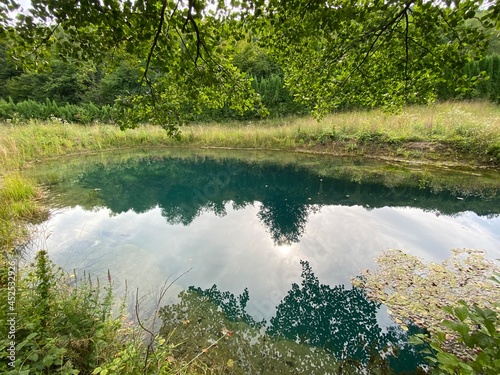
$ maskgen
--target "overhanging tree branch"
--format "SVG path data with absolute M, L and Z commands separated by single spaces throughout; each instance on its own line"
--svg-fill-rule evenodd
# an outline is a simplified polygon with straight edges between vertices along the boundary
M 158 43 L 159 37 L 163 28 L 167 6 L 167 0 L 162 0 L 162 7 L 160 11 L 160 17 L 157 29 L 152 43 L 147 57 L 145 70 L 142 77 L 141 84 L 145 79 L 147 83 L 147 76 L 154 51 Z M 174 9 L 172 14 L 176 12 L 178 2 Z
M 36 53 L 43 45 L 45 45 L 54 34 L 61 24 L 61 22 L 58 22 L 50 31 L 48 35 L 47 35 L 41 40 L 39 44 L 38 43 L 32 51 L 31 51 L 25 56 L 23 57 L 25 58 L 29 57 Z
M 365 63 L 368 59 L 372 52 L 377 42 L 382 35 L 389 30 L 392 30 L 394 25 L 395 26 L 398 24 L 408 11 L 413 3 L 413 1 L 409 1 L 411 2 L 406 3 L 404 8 L 391 20 L 378 31 L 375 35 L 375 37 L 365 54 L 361 61 L 349 72 L 346 78 L 345 78 L 340 86 L 341 89 L 346 85 L 348 81 L 355 71 L 360 71 L 360 69 Z
M 409 78 L 408 74 L 409 58 L 409 19 L 408 12 L 405 12 L 405 70 L 404 74 L 405 78 L 405 95 L 409 94 L 408 93 Z

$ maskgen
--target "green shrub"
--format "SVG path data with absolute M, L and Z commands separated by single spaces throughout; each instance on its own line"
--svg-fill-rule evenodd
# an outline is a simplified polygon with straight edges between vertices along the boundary
M 494 163 L 500 163 L 500 142 L 489 146 L 487 149 L 486 153 L 490 160 L 488 160 Z
M 495 375 L 500 374 L 500 319 L 496 311 L 486 308 L 481 308 L 477 306 L 470 306 L 461 300 L 459 306 L 443 308 L 450 314 L 450 319 L 443 321 L 442 325 L 455 333 L 457 342 L 463 349 L 459 354 L 450 353 L 447 347 L 449 337 L 443 332 L 430 336 L 418 334 L 413 337 L 411 342 L 418 345 L 427 344 L 429 348 L 425 351 L 428 355 L 427 360 L 435 366 L 434 373 L 439 374 L 476 374 Z M 460 351 L 455 348 L 455 352 Z
M 113 345 L 116 335 L 117 321 L 111 317 L 113 299 L 110 282 L 104 287 L 90 279 L 78 281 L 53 265 L 45 251 L 39 251 L 36 256 L 34 264 L 22 268 L 14 273 L 16 261 L 9 261 L 9 267 L 1 272 L 9 272 L 9 280 L 17 280 L 15 292 L 15 304 L 8 305 L 8 297 L 2 292 L 2 306 L 13 306 L 12 312 L 16 315 L 9 314 L 6 308 L 1 312 L 2 334 L 0 341 L 1 359 L 0 372 L 7 374 L 31 373 L 44 374 L 57 372 L 65 374 L 90 373 L 114 349 Z M 8 349 L 15 344 L 15 358 L 11 357 Z M 14 316 L 15 322 L 15 331 L 10 330 L 9 323 Z
M 184 364 L 170 361 L 173 345 L 163 338 L 156 336 L 142 322 L 138 325 L 132 323 L 123 316 L 124 302 L 116 317 L 112 316 L 116 301 L 113 295 L 111 277 L 109 273 L 107 282 L 102 284 L 99 280 L 86 275 L 79 279 L 74 275 L 69 275 L 51 262 L 46 251 L 37 252 L 34 263 L 18 268 L 20 262 L 12 257 L 2 257 L 0 282 L 3 290 L 13 290 L 11 294 L 1 293 L 0 302 L 4 307 L 0 312 L 0 372 L 7 375 L 22 374 L 157 374 L 176 374 Z M 170 371 L 171 367 L 177 367 L 177 371 Z
M 4 99 L 0 99 L 0 119 L 11 119 L 13 118 L 16 111 L 16 106 L 12 100 L 13 99 L 9 99 L 9 101 L 5 101 Z
M 86 103 L 78 105 L 71 104 L 59 105 L 54 101 L 47 99 L 42 103 L 37 102 L 32 100 L 28 100 L 15 103 L 10 98 L 8 102 L 0 98 L 0 120 L 4 120 L 27 121 L 31 119 L 42 120 L 48 120 L 59 119 L 63 121 L 85 124 L 90 124 L 96 122 L 108 123 L 113 121 L 113 107 L 106 105 L 99 107 L 92 103 Z
M 489 55 L 478 61 L 472 61 L 467 64 L 464 69 L 464 75 L 469 78 L 477 77 L 473 86 L 466 92 L 458 92 L 455 86 L 455 82 L 450 79 L 442 83 L 439 89 L 438 97 L 442 100 L 457 99 L 487 99 L 499 103 L 500 101 L 500 55 L 494 54 Z

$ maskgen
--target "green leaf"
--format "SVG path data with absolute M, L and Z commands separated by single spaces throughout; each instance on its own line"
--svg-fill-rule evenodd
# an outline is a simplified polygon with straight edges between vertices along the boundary
M 54 362 L 54 357 L 50 355 L 46 355 L 43 359 L 42 361 L 45 367 L 50 367 Z
M 465 375 L 470 374 L 475 374 L 475 372 L 473 368 L 469 365 L 467 363 L 461 362 L 457 365 L 459 366 L 461 370 L 461 374 Z
M 413 335 L 408 339 L 408 343 L 412 344 L 413 345 L 421 345 L 425 343 L 423 336 L 424 335 L 418 334 L 417 335 Z
M 468 317 L 468 308 L 465 306 L 459 306 L 454 309 L 455 316 L 462 322 Z
M 486 353 L 482 352 L 478 354 L 475 361 L 483 367 L 485 367 L 490 363 L 491 359 Z
M 26 338 L 25 340 L 27 341 L 31 340 L 39 335 L 37 334 L 39 333 L 34 332 L 34 333 L 29 334 Z
M 436 356 L 439 362 L 444 365 L 449 366 L 457 366 L 460 362 L 460 361 L 455 355 L 448 353 L 444 352 L 440 352 Z
M 468 325 L 464 323 L 460 323 L 447 320 L 442 323 L 443 326 L 447 327 L 456 332 L 459 333 L 462 338 L 468 336 L 469 330 L 470 330 Z

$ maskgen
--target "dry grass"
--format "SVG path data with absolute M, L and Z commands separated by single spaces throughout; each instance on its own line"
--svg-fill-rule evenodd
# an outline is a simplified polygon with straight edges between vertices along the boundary
M 263 140 L 268 140 L 270 144 L 275 145 L 287 144 L 286 140 L 296 138 L 297 133 L 303 133 L 311 136 L 333 131 L 344 137 L 352 137 L 363 132 L 375 132 L 384 133 L 395 137 L 420 140 L 434 140 L 454 136 L 458 134 L 479 136 L 487 139 L 493 137 L 498 138 L 500 134 L 500 106 L 485 102 L 449 102 L 430 106 L 418 106 L 408 107 L 398 114 L 388 114 L 379 110 L 365 111 L 356 111 L 329 115 L 319 121 L 309 117 L 277 119 L 238 123 L 203 125 L 193 125 L 185 129 L 185 135 L 192 140 L 209 144 L 217 144 L 234 142 L 237 138 L 240 143 L 247 145 L 266 144 Z
M 437 146 L 425 149 L 434 151 L 435 159 L 456 156 L 476 162 L 493 162 L 500 165 L 500 107 L 490 103 L 480 102 L 458 102 L 405 108 L 400 114 L 388 114 L 379 110 L 350 112 L 330 115 L 318 121 L 310 117 L 276 119 L 218 124 L 195 124 L 184 127 L 180 141 L 169 138 L 164 130 L 158 127 L 143 126 L 125 131 L 111 125 L 83 126 L 58 122 L 53 123 L 34 121 L 24 124 L 14 125 L 10 124 L 0 125 L 0 161 L 3 171 L 17 169 L 26 162 L 44 158 L 84 152 L 136 147 L 180 146 L 197 147 L 217 147 L 275 149 L 316 149 L 320 147 L 331 152 L 365 154 L 373 151 L 375 145 L 378 153 L 387 153 L 393 156 L 420 157 L 413 151 L 415 143 L 428 143 Z M 448 151 L 440 154 L 438 146 Z
M 416 106 L 405 108 L 400 114 L 388 114 L 379 110 L 365 111 L 357 111 L 329 115 L 319 121 L 309 117 L 277 119 L 224 124 L 192 125 L 184 129 L 183 143 L 188 143 L 200 146 L 294 149 L 316 149 L 320 147 L 326 152 L 365 154 L 372 152 L 407 158 L 458 159 L 462 162 L 500 164 L 500 106 L 484 102 L 459 102 L 438 104 L 431 106 Z M 421 148 L 420 152 L 415 151 L 416 146 Z

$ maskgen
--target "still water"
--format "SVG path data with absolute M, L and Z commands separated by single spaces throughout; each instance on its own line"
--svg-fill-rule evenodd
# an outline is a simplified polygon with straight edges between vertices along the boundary
M 102 156 L 86 161 L 67 162 L 65 170 L 53 165 L 37 168 L 36 177 L 48 186 L 54 208 L 52 217 L 40 227 L 38 246 L 46 247 L 55 263 L 80 275 L 84 272 L 104 278 L 109 268 L 117 293 L 124 292 L 125 279 L 129 290 L 156 299 L 162 285 L 174 281 L 162 303 L 169 305 L 163 310 L 164 331 L 180 325 L 177 339 L 210 340 L 206 332 L 216 333 L 219 328 L 231 326 L 244 333 L 216 353 L 225 364 L 236 355 L 231 350 L 241 351 L 243 337 L 253 342 L 238 364 L 230 367 L 233 372 L 250 373 L 310 373 L 312 367 L 321 373 L 336 372 L 327 365 L 330 356 L 339 360 L 353 359 L 359 363 L 371 362 L 368 345 L 376 343 L 377 350 L 384 350 L 389 342 L 401 346 L 399 360 L 390 360 L 393 371 L 414 370 L 421 358 L 404 344 L 408 334 L 399 330 L 380 307 L 365 298 L 362 291 L 350 287 L 350 280 L 362 270 L 375 267 L 374 259 L 386 249 L 399 248 L 428 260 L 438 262 L 448 257 L 451 249 L 464 247 L 485 250 L 489 258 L 500 258 L 500 175 L 490 171 L 462 171 L 416 167 L 380 162 L 301 155 L 241 154 L 165 151 L 161 153 L 112 157 Z M 278 362 L 262 362 L 263 346 L 254 347 L 265 330 L 266 336 L 275 338 L 273 349 Z M 199 344 L 187 342 L 181 350 L 184 357 L 194 356 Z M 192 315 L 194 311 L 202 311 L 206 320 Z M 194 326 L 188 322 L 211 322 Z

